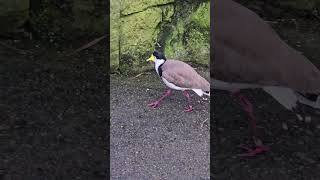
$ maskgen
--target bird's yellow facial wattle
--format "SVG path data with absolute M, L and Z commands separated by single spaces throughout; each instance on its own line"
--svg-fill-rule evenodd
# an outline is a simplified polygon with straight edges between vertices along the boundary
M 151 55 L 149 59 L 146 60 L 149 61 L 155 62 L 155 58 L 156 59 L 154 55 Z

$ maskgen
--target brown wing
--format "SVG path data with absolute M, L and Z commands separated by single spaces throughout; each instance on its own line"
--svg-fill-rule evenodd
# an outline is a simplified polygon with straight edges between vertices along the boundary
M 214 26 L 212 40 L 214 45 L 215 55 L 213 66 L 214 72 L 214 78 L 231 82 L 238 82 L 253 83 L 263 85 L 268 85 L 283 86 L 295 89 L 303 92 L 320 93 L 320 71 L 305 57 L 289 46 L 274 32 L 272 28 L 254 13 L 248 9 L 230 0 L 215 0 L 213 6 L 213 14 Z
M 167 60 L 162 66 L 162 76 L 163 78 L 179 87 L 197 89 L 201 89 L 205 91 L 210 91 L 210 86 L 209 82 L 202 77 L 189 65 L 181 61 L 175 60 Z

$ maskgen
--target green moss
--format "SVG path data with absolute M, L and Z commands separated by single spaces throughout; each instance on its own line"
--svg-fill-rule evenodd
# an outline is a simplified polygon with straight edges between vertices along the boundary
M 166 6 L 162 7 L 163 15 L 163 20 L 161 21 L 166 22 L 171 22 L 173 14 L 174 14 L 174 6 L 173 6 L 169 5 L 171 6 Z
M 122 54 L 120 60 L 121 58 L 121 66 L 119 66 L 120 73 L 122 74 L 129 75 L 142 72 L 153 69 L 153 64 L 151 63 L 139 63 L 136 61 L 134 61 L 132 56 L 128 54 Z M 145 62 L 147 61 L 145 60 L 144 60 Z
M 195 23 L 200 27 L 202 28 L 209 29 L 210 27 L 210 3 L 202 3 L 196 11 L 192 14 L 191 21 Z
M 131 15 L 121 18 L 120 43 L 120 54 L 129 54 L 132 58 L 135 63 L 134 65 L 142 63 L 145 63 L 145 59 L 147 58 L 146 53 L 150 53 L 153 49 L 155 45 L 159 31 L 160 31 L 159 26 L 162 20 L 162 10 L 156 7 L 155 8 L 151 8 L 145 11 Z
M 0 0 L 0 26 L 1 24 L 0 34 L 4 34 L 9 33 L 18 32 L 19 27 L 23 25 L 29 18 L 29 0 L 11 1 L 13 0 Z
M 181 59 L 179 60 L 191 61 L 196 63 L 208 65 L 209 61 L 210 49 L 210 10 L 210 2 L 200 3 L 198 6 L 196 5 L 189 7 L 189 9 L 185 9 L 185 12 L 180 12 L 174 15 L 176 22 L 175 24 L 167 25 L 162 31 L 169 31 L 170 33 L 162 36 L 165 38 L 165 53 L 168 58 Z
M 111 5 L 117 3 L 118 3 L 119 7 L 111 7 L 111 21 L 110 50 L 111 54 L 110 59 L 110 65 L 112 70 L 114 70 L 118 67 L 121 72 L 126 73 L 130 71 L 139 71 L 139 69 L 143 69 L 144 66 L 148 67 L 146 60 L 152 51 L 153 51 L 159 36 L 160 29 L 163 22 L 170 22 L 171 18 L 174 13 L 174 7 L 171 3 L 175 1 L 173 0 L 152 1 L 126 0 L 120 1 L 111 1 Z M 120 12 L 116 11 L 119 9 Z
M 146 60 L 159 42 L 162 46 L 160 49 L 164 50 L 168 58 L 177 58 L 203 64 L 208 64 L 209 56 L 209 31 L 210 27 L 209 2 L 203 3 L 196 1 L 165 0 L 161 1 L 150 0 L 146 1 L 138 0 L 131 1 L 127 0 L 122 0 L 120 4 L 119 42 L 118 46 L 120 59 L 119 68 L 122 73 L 137 72 L 152 69 L 152 65 L 147 63 Z M 115 30 L 111 30 L 111 43 L 115 44 L 117 39 L 112 37 L 112 32 L 118 32 Z M 117 58 L 116 52 L 112 58 Z M 116 49 L 111 49 L 111 51 Z
M 156 6 L 169 4 L 174 2 L 174 0 L 122 0 L 121 3 L 121 13 L 122 15 L 126 15 L 134 13 L 143 11 L 150 7 Z
M 165 53 L 167 57 L 174 58 L 185 58 L 187 55 L 187 53 L 183 43 L 183 37 L 185 32 L 186 32 L 185 28 L 185 24 L 183 20 L 179 20 L 174 28 L 174 26 L 171 26 L 171 30 L 172 28 L 173 30 L 169 35 L 165 44 Z
M 119 56 L 120 50 L 119 44 L 120 38 L 119 39 L 120 33 L 120 4 L 118 0 L 111 0 L 110 3 L 110 9 L 112 9 L 112 11 L 110 13 L 110 66 L 111 72 L 112 72 L 116 71 L 119 67 L 119 63 L 120 55 Z
M 103 3 L 98 1 L 95 2 L 83 0 L 79 0 L 73 2 L 72 12 L 75 17 L 74 21 L 73 21 L 72 25 L 75 29 L 79 29 L 82 31 L 90 31 L 95 32 L 100 34 L 104 33 L 105 29 L 104 24 L 105 15 L 105 11 L 102 12 L 101 9 L 97 8 L 98 7 L 103 6 Z M 119 11 L 118 8 L 117 11 Z M 101 11 L 100 12 L 100 13 L 97 12 Z
M 209 35 L 207 33 L 203 33 L 197 29 L 195 28 L 190 28 L 190 30 L 188 33 L 188 42 L 186 45 L 186 50 L 188 53 L 188 60 L 201 64 L 206 65 L 208 65 L 209 61 L 210 51 L 210 45 L 208 39 L 209 39 Z

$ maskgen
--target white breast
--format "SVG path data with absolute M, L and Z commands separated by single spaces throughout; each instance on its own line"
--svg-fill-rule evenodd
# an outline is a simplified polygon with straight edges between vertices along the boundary
M 162 78 L 162 81 L 170 88 L 177 90 L 186 90 L 190 88 L 185 88 L 179 87 L 175 85 L 174 84 L 167 81 L 166 79 Z
M 162 59 L 157 59 L 155 62 L 155 69 L 157 73 L 158 74 L 159 74 L 158 70 L 159 66 L 163 64 L 165 61 Z

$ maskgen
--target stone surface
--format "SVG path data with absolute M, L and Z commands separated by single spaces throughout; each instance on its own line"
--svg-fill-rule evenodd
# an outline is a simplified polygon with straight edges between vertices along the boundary
M 119 40 L 120 38 L 119 47 L 120 51 L 119 66 L 121 72 L 130 71 L 143 71 L 150 68 L 150 64 L 146 64 L 146 60 L 150 54 L 154 49 L 155 46 L 158 41 L 161 30 L 162 24 L 165 22 L 170 22 L 172 17 L 174 13 L 174 6 L 170 3 L 167 5 L 150 6 L 147 9 L 137 13 L 132 13 L 126 16 L 121 15 L 120 20 L 120 29 Z M 113 59 L 112 61 L 117 61 Z
M 72 11 L 74 17 L 74 21 L 72 25 L 75 29 L 79 29 L 85 31 L 89 31 L 96 32 L 101 34 L 105 32 L 105 26 L 104 19 L 107 17 L 106 10 L 103 9 L 104 5 L 104 2 L 100 1 L 95 1 L 79 0 L 73 2 Z
M 209 37 L 210 33 L 210 15 L 209 17 L 210 9 L 210 2 L 205 2 L 207 3 L 202 3 L 197 7 L 188 11 L 186 16 L 178 17 L 177 20 L 177 24 L 172 27 L 173 31 L 170 33 L 166 39 L 165 45 L 165 52 L 167 56 L 172 58 L 181 59 L 207 65 L 209 63 L 210 45 Z
M 110 3 L 110 9 L 112 9 L 112 11 L 110 11 L 110 67 L 111 71 L 115 71 L 119 66 L 119 46 L 120 22 L 120 2 L 117 0 L 111 0 Z
M 28 20 L 29 16 L 29 0 L 0 0 L 0 26 L 1 24 L 0 34 L 4 34 L 11 33 L 18 31 L 20 26 L 22 25 Z
M 126 15 L 143 11 L 147 9 L 147 8 L 159 6 L 164 5 L 172 4 L 175 0 L 122 0 L 121 3 L 121 13 L 122 15 Z
M 105 34 L 107 28 L 109 28 L 108 24 L 105 19 L 109 19 L 109 14 L 106 8 L 107 6 L 107 1 L 93 1 L 81 0 L 77 1 L 69 0 L 56 2 L 55 0 L 42 0 L 38 3 L 41 5 L 35 5 L 34 2 L 40 0 L 32 0 L 30 23 L 34 32 L 34 37 L 48 42 L 55 47 L 62 48 L 63 44 L 69 44 L 66 46 L 74 45 L 76 42 L 81 45 L 101 36 Z M 79 45 L 77 45 L 71 48 L 79 48 Z
M 209 60 L 209 26 L 210 22 L 209 17 L 209 1 L 202 1 L 202 3 L 197 1 L 184 1 L 172 0 L 152 1 L 134 0 L 135 1 L 122 0 L 120 3 L 120 18 L 117 19 L 115 14 L 118 9 L 111 7 L 111 52 L 117 54 L 116 50 L 119 49 L 119 58 L 116 54 L 111 56 L 111 69 L 115 71 L 117 64 L 120 72 L 140 72 L 152 68 L 152 64 L 147 64 L 146 60 L 155 48 L 158 48 L 157 43 L 161 44 L 161 49 L 165 51 L 167 58 L 172 58 L 204 64 L 208 64 Z M 119 24 L 120 31 L 116 34 L 118 26 L 115 24 Z M 119 35 L 119 43 L 115 34 Z M 117 21 L 118 19 L 119 23 L 113 21 Z
M 158 27 L 162 20 L 162 11 L 159 7 L 154 7 L 142 12 L 130 15 L 124 18 L 121 18 L 120 37 L 120 64 L 122 68 L 126 69 L 133 66 L 135 67 L 144 62 L 148 55 L 145 53 L 149 52 L 150 53 L 156 41 L 156 39 L 160 29 Z

